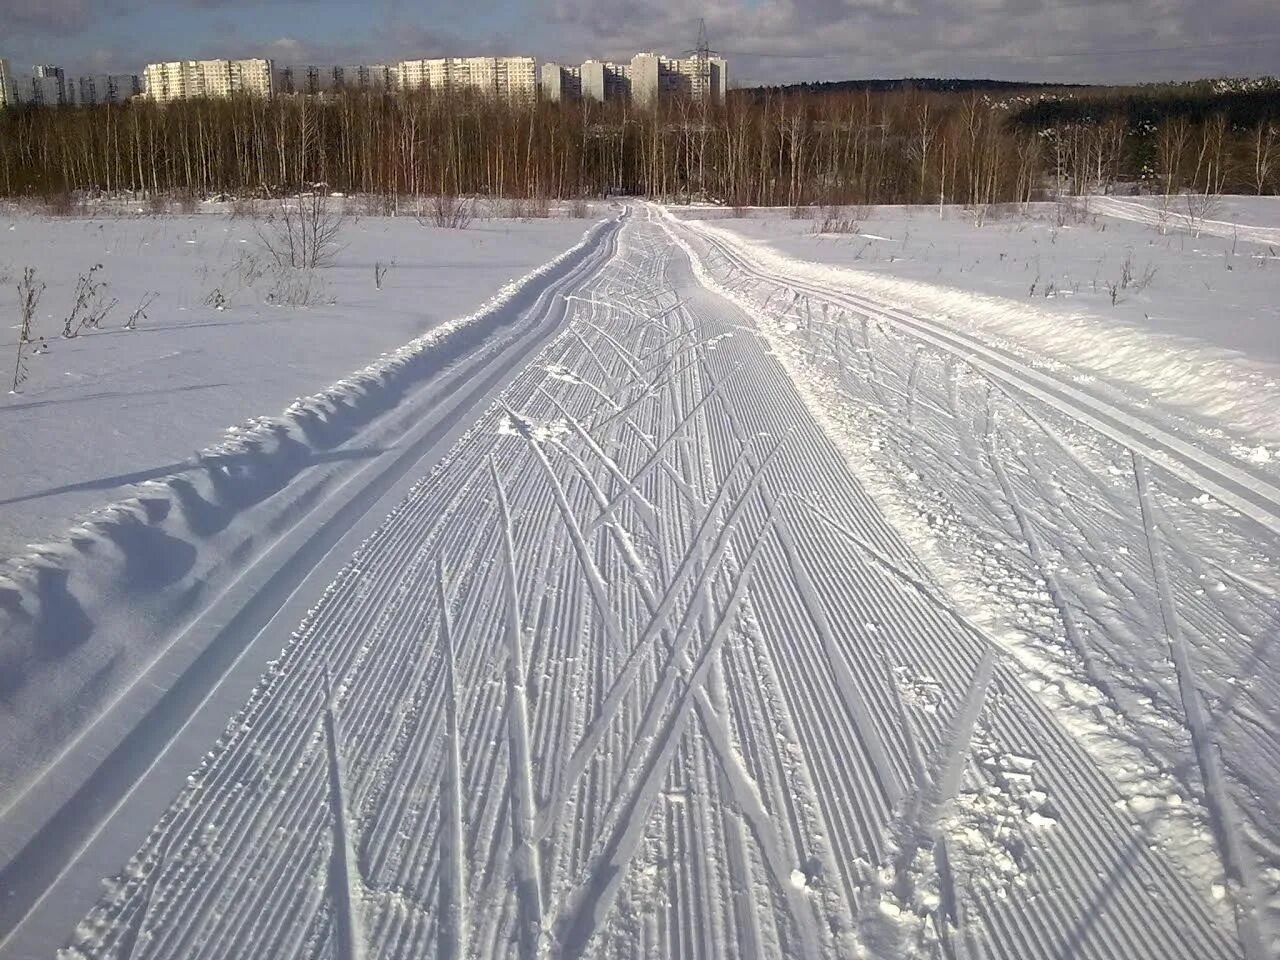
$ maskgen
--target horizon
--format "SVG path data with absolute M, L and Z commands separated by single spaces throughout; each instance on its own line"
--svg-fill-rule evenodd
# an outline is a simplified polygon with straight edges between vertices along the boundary
M 890 0 L 719 0 L 702 8 L 683 0 L 659 0 L 646 4 L 608 0 L 477 0 L 463 8 L 413 12 L 400 0 L 385 0 L 359 7 L 334 0 L 280 0 L 254 7 L 240 0 L 182 0 L 172 7 L 143 0 L 52 0 L 33 9 L 27 0 L 0 0 L 0 22 L 7 23 L 4 56 L 17 71 L 44 63 L 60 65 L 71 75 L 141 72 L 146 62 L 263 57 L 283 63 L 383 63 L 442 56 L 526 55 L 544 61 L 575 63 L 587 59 L 626 59 L 641 49 L 677 56 L 695 46 L 699 19 L 705 17 L 712 50 L 728 58 L 730 85 L 744 87 L 894 78 L 981 80 L 1020 83 L 1127 85 L 1280 74 L 1280 10 L 1265 0 L 1225 0 L 1208 9 L 1193 0 L 1074 0 L 1049 7 L 1030 0 L 981 0 L 976 8 L 949 0 L 907 3 Z

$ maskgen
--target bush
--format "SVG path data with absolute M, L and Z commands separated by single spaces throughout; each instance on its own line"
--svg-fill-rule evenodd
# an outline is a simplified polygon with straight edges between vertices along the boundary
M 82 216 L 85 211 L 85 205 L 82 197 L 70 191 L 64 191 L 51 194 L 44 199 L 43 211 L 47 216 L 65 217 Z
M 467 229 L 474 217 L 474 201 L 456 196 L 442 193 L 432 198 L 429 213 L 430 222 L 437 227 L 455 229 Z
M 312 269 L 330 264 L 337 251 L 339 237 L 346 220 L 345 215 L 331 205 L 327 194 L 318 191 L 292 198 L 281 198 L 275 210 L 258 225 L 257 234 L 264 248 L 278 266 L 299 269 Z

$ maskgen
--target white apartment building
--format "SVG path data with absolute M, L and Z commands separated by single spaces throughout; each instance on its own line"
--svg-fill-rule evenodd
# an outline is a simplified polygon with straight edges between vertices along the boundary
M 639 105 L 648 105 L 668 96 L 688 96 L 696 101 L 709 100 L 724 100 L 727 88 L 727 63 L 722 57 L 711 57 L 703 61 L 696 57 L 678 59 L 668 58 L 653 52 L 645 52 L 633 57 L 630 65 L 631 93 L 633 101 Z
M 727 63 L 720 57 L 674 59 L 650 52 L 636 54 L 628 64 L 589 60 L 576 67 L 552 63 L 542 65 L 541 88 L 544 98 L 553 101 L 581 98 L 599 102 L 630 98 L 639 105 L 648 105 L 663 97 L 682 96 L 696 100 L 723 100 L 727 89 Z
M 540 72 L 540 87 L 543 98 L 552 102 L 558 102 L 564 100 L 577 99 L 582 96 L 582 68 L 549 62 L 541 65 Z
M 144 76 L 147 96 L 162 103 L 201 97 L 225 98 L 236 94 L 269 97 L 274 93 L 274 78 L 272 61 L 268 59 L 245 59 L 241 60 L 190 60 L 148 64 Z
M 581 65 L 582 82 L 581 86 L 582 96 L 586 99 L 602 102 L 629 98 L 631 94 L 631 65 L 602 61 L 588 60 Z
M 504 98 L 532 100 L 537 94 L 537 74 L 536 63 L 532 57 L 464 57 L 402 61 L 397 69 L 401 90 L 454 90 L 469 89 Z
M 9 61 L 4 58 L 0 58 L 0 107 L 15 105 L 19 102 L 17 98 L 17 91 Z

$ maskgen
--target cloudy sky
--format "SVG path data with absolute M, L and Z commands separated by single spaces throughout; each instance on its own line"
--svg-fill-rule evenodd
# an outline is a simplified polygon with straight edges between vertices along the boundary
M 270 56 L 282 62 L 384 62 L 423 56 L 509 53 L 572 61 L 589 57 L 623 58 L 642 48 L 677 54 L 694 45 L 699 17 L 705 17 L 712 46 L 730 58 L 731 83 L 744 84 L 875 77 L 935 76 L 1083 82 L 1135 82 L 1214 76 L 1280 75 L 1280 0 L 702 0 L 258 0 L 0 0 L 0 51 L 17 69 L 36 62 L 59 63 L 76 73 L 102 70 L 139 72 L 146 61 L 204 57 Z

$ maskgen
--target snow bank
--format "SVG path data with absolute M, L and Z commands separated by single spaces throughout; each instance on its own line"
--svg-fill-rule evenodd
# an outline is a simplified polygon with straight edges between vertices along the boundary
M 294 401 L 279 417 L 250 419 L 196 456 L 198 469 L 138 484 L 133 495 L 82 518 L 63 539 L 0 565 L 0 783 L 5 784 L 5 810 L 18 801 L 16 787 L 50 761 L 65 742 L 166 648 L 177 627 L 190 620 L 218 586 L 226 586 L 323 495 L 322 484 L 278 497 L 305 468 L 337 461 L 360 462 L 359 431 L 393 408 L 413 389 L 498 333 L 597 250 L 611 232 L 612 220 L 590 227 L 578 244 L 519 280 L 507 284 L 474 313 L 448 321 L 314 395 Z
M 689 226 L 726 243 L 771 272 L 826 284 L 850 283 L 860 295 L 926 314 L 932 319 L 994 339 L 1001 338 L 1038 355 L 1070 364 L 1087 373 L 1142 390 L 1163 403 L 1268 443 L 1280 440 L 1280 365 L 1170 334 L 1155 333 L 1089 313 L 1045 309 L 1035 304 L 847 267 L 838 267 L 781 255 L 765 243 L 746 239 L 733 230 L 686 220 Z

